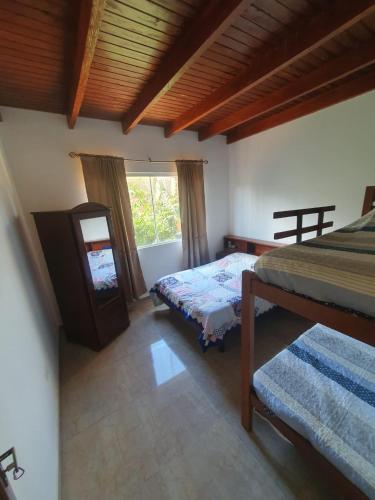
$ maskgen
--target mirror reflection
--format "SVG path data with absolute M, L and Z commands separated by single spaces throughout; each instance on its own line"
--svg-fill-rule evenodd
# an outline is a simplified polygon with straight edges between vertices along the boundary
M 107 302 L 118 294 L 118 286 L 117 277 L 108 226 L 106 217 L 102 216 L 80 220 L 81 229 L 88 259 L 92 279 L 94 287 L 96 300 L 102 304 Z

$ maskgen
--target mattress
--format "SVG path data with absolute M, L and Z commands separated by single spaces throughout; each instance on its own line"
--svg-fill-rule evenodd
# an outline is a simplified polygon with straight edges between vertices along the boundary
M 95 290 L 100 291 L 118 287 L 117 278 L 113 256 L 112 249 L 104 249 L 102 250 L 87 252 L 89 264 Z
M 253 384 L 259 399 L 281 419 L 303 436 L 350 480 L 369 497 L 375 499 L 375 348 L 321 325 L 316 325 L 254 373 Z
M 276 285 L 286 290 L 301 294 L 313 299 L 355 311 L 371 317 L 375 317 L 375 209 L 353 223 L 341 229 L 322 236 L 296 244 L 273 250 L 260 257 L 255 266 L 255 272 L 263 282 Z
M 164 301 L 180 310 L 186 318 L 196 321 L 201 328 L 200 341 L 205 346 L 222 341 L 226 332 L 240 324 L 241 318 L 241 299 L 242 271 L 246 269 L 253 271 L 257 256 L 241 253 L 233 253 L 221 259 L 209 264 L 163 277 L 156 282 L 150 293 L 155 305 L 160 305 Z M 257 298 L 255 304 L 256 316 L 270 309 L 273 305 L 261 298 Z

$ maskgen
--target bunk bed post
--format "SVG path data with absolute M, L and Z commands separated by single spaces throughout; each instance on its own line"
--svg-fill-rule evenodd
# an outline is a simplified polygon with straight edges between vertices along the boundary
M 252 417 L 253 413 L 251 403 L 250 390 L 253 381 L 254 363 L 254 328 L 255 324 L 254 317 L 255 316 L 254 303 L 255 298 L 252 292 L 251 281 L 251 275 L 250 271 L 246 270 L 242 274 L 242 286 L 241 323 L 241 421 L 244 428 L 248 431 L 252 431 Z
M 372 209 L 375 205 L 375 186 L 367 186 L 366 188 L 364 200 L 363 204 L 362 215 L 364 215 L 371 211 Z

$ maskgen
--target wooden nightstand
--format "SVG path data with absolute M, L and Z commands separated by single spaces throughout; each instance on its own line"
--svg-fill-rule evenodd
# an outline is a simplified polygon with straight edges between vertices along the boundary
M 248 238 L 232 235 L 225 235 L 224 238 L 224 249 L 216 253 L 216 259 L 222 258 L 232 253 L 238 252 L 247 253 L 259 256 L 268 251 L 280 247 L 284 245 L 273 241 L 258 240 L 253 238 Z

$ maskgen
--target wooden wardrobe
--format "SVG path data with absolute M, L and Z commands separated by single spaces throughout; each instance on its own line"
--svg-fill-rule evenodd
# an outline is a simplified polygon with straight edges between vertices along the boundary
M 33 213 L 37 229 L 60 310 L 64 329 L 69 340 L 79 343 L 95 350 L 100 350 L 129 326 L 129 319 L 123 285 L 123 279 L 113 232 L 110 209 L 98 203 L 84 203 L 71 210 Z

